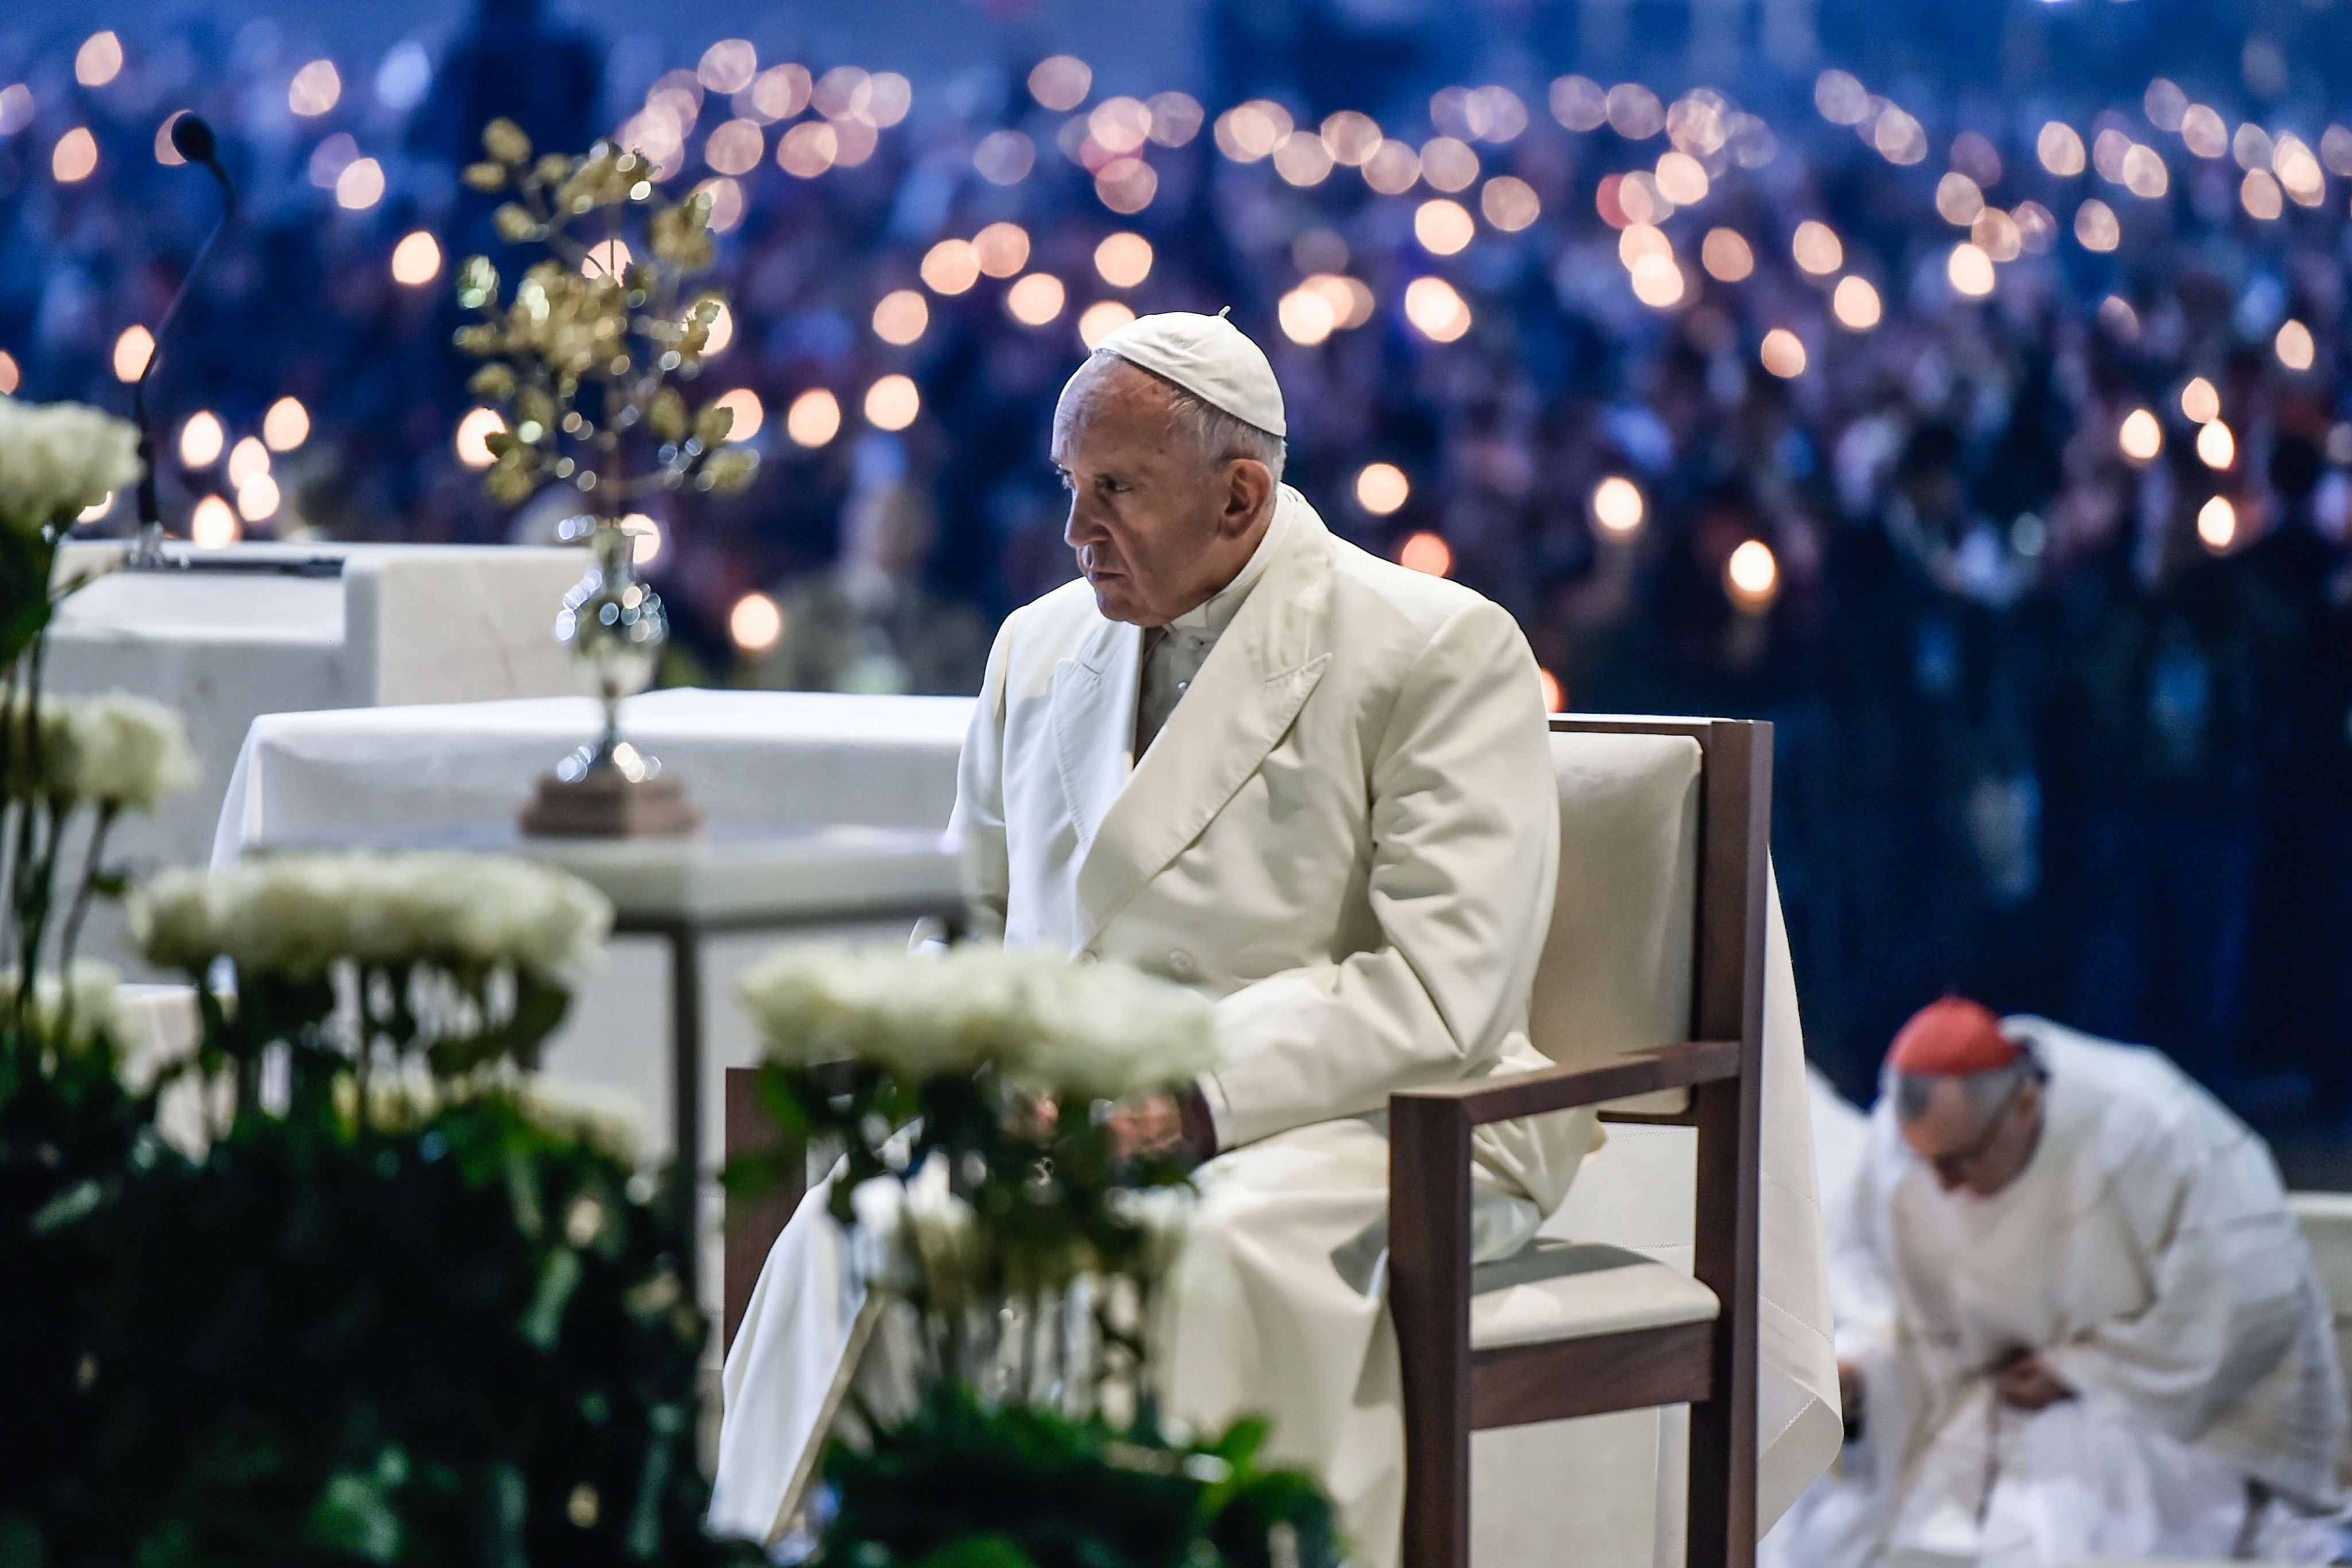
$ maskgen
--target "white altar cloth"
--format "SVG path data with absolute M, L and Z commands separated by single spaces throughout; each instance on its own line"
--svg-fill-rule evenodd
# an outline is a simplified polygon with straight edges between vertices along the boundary
M 164 703 L 186 722 L 204 773 L 197 786 L 149 819 L 125 818 L 115 841 L 116 856 L 137 870 L 206 862 L 234 765 L 253 719 L 269 712 L 562 694 L 582 689 L 572 662 L 551 635 L 558 601 L 586 562 L 580 550 L 536 548 L 326 544 L 240 546 L 203 554 L 211 561 L 341 559 L 340 576 L 201 571 L 109 572 L 61 603 L 47 644 L 45 687 L 61 695 L 122 690 Z M 110 565 L 121 545 L 68 544 L 57 568 L 60 582 Z M 104 921 L 92 930 L 89 956 L 120 959 L 119 925 Z

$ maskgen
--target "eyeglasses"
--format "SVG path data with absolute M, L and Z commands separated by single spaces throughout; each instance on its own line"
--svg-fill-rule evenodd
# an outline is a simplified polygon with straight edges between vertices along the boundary
M 1930 1157 L 1928 1162 L 1942 1182 L 1949 1187 L 1963 1185 L 1968 1175 L 1999 1138 L 2029 1079 L 2021 1076 L 1989 1118 L 1985 1132 L 1969 1145 Z

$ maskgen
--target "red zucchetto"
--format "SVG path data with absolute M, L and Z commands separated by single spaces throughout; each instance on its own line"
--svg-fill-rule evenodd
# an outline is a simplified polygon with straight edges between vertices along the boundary
M 2002 1034 L 1997 1016 L 1977 1002 L 1949 996 L 1926 1007 L 1911 1018 L 1897 1033 L 1888 1052 L 1887 1066 L 1906 1075 L 1942 1077 L 1962 1076 L 2010 1066 L 2019 1059 L 2020 1048 Z

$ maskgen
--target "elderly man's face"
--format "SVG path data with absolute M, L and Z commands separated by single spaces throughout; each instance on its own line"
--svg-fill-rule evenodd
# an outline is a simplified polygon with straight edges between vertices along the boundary
M 1901 1134 L 1913 1152 L 1931 1168 L 1944 1191 L 1965 1190 L 1979 1197 L 1992 1197 L 2021 1175 L 2036 1148 L 2042 1125 L 2042 1091 L 2038 1080 L 2027 1076 L 2007 1100 L 1988 1113 L 1973 1103 L 1957 1078 L 1937 1082 L 1918 1116 L 1901 1124 Z
M 1273 480 L 1265 465 L 1252 459 L 1212 460 L 1177 419 L 1169 387 L 1123 361 L 1087 367 L 1066 392 L 1055 417 L 1053 458 L 1072 497 L 1066 536 L 1106 618 L 1149 627 L 1163 625 L 1198 606 L 1234 580 L 1262 537 Z

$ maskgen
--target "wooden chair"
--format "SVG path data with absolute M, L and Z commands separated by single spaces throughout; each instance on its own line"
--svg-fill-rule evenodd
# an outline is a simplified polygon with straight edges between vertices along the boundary
M 1565 716 L 1552 720 L 1564 814 L 1562 912 L 1585 882 L 1587 846 L 1620 851 L 1627 818 L 1586 823 L 1580 810 L 1596 778 L 1578 737 L 1632 737 L 1679 806 L 1642 813 L 1658 866 L 1641 911 L 1600 910 L 1610 929 L 1643 928 L 1640 951 L 1577 952 L 1582 966 L 1549 956 L 1538 981 L 1534 1039 L 1561 1066 L 1525 1076 L 1402 1093 L 1391 1098 L 1391 1297 L 1404 1376 L 1408 1468 L 1403 1562 L 1411 1568 L 1465 1568 L 1469 1561 L 1470 1435 L 1476 1430 L 1656 1406 L 1692 1405 L 1687 1538 L 1689 1568 L 1750 1568 L 1755 1554 L 1759 1077 L 1771 727 L 1755 722 Z M 1648 1095 L 1610 1117 L 1696 1128 L 1696 1245 L 1690 1275 L 1622 1249 L 1542 1241 L 1528 1254 L 1473 1270 L 1469 1259 L 1471 1129 L 1483 1123 Z M 798 1181 L 751 1201 L 728 1197 L 721 1327 L 730 1345 L 768 1251 L 802 1196 Z M 777 1145 L 782 1134 L 758 1106 L 752 1071 L 726 1073 L 724 1124 L 729 1157 Z M 1606 985 L 1593 980 L 1647 965 L 1663 969 L 1655 998 L 1567 1025 L 1564 1004 Z
M 1470 1559 L 1471 1436 L 1474 1431 L 1651 1406 L 1691 1405 L 1687 1551 L 1689 1568 L 1752 1568 L 1756 1543 L 1759 1097 L 1771 751 L 1770 726 L 1755 722 L 1564 716 L 1553 719 L 1555 762 L 1563 780 L 1563 911 L 1585 891 L 1571 883 L 1580 791 L 1592 780 L 1575 760 L 1589 736 L 1685 737 L 1697 747 L 1685 878 L 1693 883 L 1680 948 L 1689 958 L 1687 1043 L 1546 1039 L 1547 983 L 1539 977 L 1532 1035 L 1560 1065 L 1537 1073 L 1401 1092 L 1391 1098 L 1391 1299 L 1402 1364 L 1407 1445 L 1403 1561 L 1412 1568 L 1467 1568 Z M 1616 1119 L 1669 1122 L 1696 1128 L 1696 1186 L 1692 1277 L 1621 1249 L 1542 1243 L 1528 1255 L 1474 1270 L 1470 1258 L 1471 1134 L 1479 1124 L 1636 1097 L 1653 1096 L 1643 1111 L 1620 1110 Z M 1515 1303 L 1507 1323 L 1481 1308 L 1507 1294 Z M 1657 1107 L 1659 1092 L 1684 1092 L 1681 1107 Z

